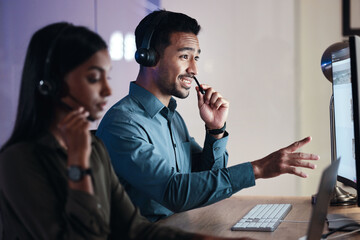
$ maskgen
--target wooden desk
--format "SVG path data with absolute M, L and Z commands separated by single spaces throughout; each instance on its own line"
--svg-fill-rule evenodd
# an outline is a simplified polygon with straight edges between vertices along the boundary
M 310 197 L 278 197 L 240 196 L 232 196 L 232 197 L 206 207 L 196 209 L 181 213 L 176 214 L 166 219 L 160 221 L 161 224 L 177 227 L 187 231 L 226 237 L 241 237 L 245 236 L 257 239 L 272 239 L 276 240 L 285 239 L 297 239 L 302 236 L 306 235 L 309 221 L 311 216 L 312 208 Z M 282 222 L 274 232 L 255 232 L 231 231 L 230 228 L 255 205 L 261 203 L 290 203 L 294 206 L 291 211 L 284 220 L 307 221 L 306 223 L 298 223 Z M 340 213 L 351 217 L 354 219 L 360 219 L 360 208 L 353 206 L 347 207 L 329 207 L 328 213 Z M 360 239 L 360 233 L 350 235 L 349 239 Z M 326 225 L 323 232 L 328 232 Z

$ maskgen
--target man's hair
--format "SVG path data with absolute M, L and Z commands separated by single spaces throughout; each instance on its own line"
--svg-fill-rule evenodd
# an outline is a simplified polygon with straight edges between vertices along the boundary
M 198 35 L 201 28 L 196 19 L 190 17 L 184 14 L 163 10 L 158 10 L 151 13 L 141 20 L 135 30 L 136 44 L 137 49 L 142 47 L 143 40 L 148 31 L 152 28 L 153 34 L 151 38 L 150 47 L 154 49 L 157 53 L 161 55 L 166 47 L 170 45 L 170 36 L 172 33 L 179 32 L 192 33 Z M 153 26 L 155 19 L 161 14 L 159 23 L 155 26 Z

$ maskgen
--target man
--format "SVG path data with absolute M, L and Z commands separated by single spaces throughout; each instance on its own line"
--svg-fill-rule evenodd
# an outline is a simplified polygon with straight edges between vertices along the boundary
M 302 177 L 307 176 L 296 167 L 314 168 L 316 165 L 302 160 L 317 160 L 319 156 L 303 153 L 294 153 L 297 149 L 310 141 L 309 137 L 273 153 L 262 159 L 226 168 L 228 157 L 226 146 L 228 134 L 225 130 L 229 107 L 229 102 L 210 86 L 201 84 L 205 94 L 201 93 L 199 87 L 196 87 L 199 111 L 206 128 L 204 147 L 202 149 L 189 134 L 185 123 L 176 109 L 176 100 L 172 97 L 186 98 L 189 94 L 192 83 L 197 72 L 197 61 L 201 52 L 197 35 L 200 29 L 196 20 L 183 14 L 166 11 L 155 11 L 144 18 L 137 27 L 135 32 L 137 48 L 136 59 L 141 65 L 136 81 L 130 83 L 130 91 L 128 95 L 113 106 L 104 117 L 97 131 L 97 135 L 103 140 L 109 152 L 113 166 L 120 180 L 124 185 L 134 204 L 139 206 L 142 214 L 152 221 L 156 221 L 173 213 L 207 205 L 228 197 L 241 189 L 255 185 L 255 179 L 274 177 L 287 172 Z

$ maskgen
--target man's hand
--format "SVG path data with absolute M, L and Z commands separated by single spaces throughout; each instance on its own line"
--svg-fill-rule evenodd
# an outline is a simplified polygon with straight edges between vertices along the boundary
M 228 114 L 229 106 L 229 102 L 225 99 L 222 96 L 219 92 L 217 92 L 211 87 L 205 84 L 200 85 L 206 91 L 204 95 L 199 92 L 199 88 L 196 86 L 198 101 L 198 105 L 201 117 L 209 129 L 219 129 L 223 127 L 226 121 Z
M 254 161 L 251 163 L 253 167 L 254 173 L 256 179 L 261 178 L 270 178 L 278 176 L 287 173 L 296 175 L 300 177 L 306 178 L 308 176 L 297 167 L 313 169 L 317 166 L 312 163 L 302 160 L 317 160 L 320 158 L 318 155 L 306 153 L 299 152 L 295 152 L 295 151 L 311 141 L 311 137 L 307 137 L 275 152 L 259 160 Z

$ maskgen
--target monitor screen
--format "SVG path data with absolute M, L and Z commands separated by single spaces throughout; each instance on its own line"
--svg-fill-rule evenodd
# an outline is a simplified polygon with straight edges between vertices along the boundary
M 351 64 L 351 73 L 352 91 L 353 101 L 354 119 L 355 153 L 356 165 L 357 179 L 360 179 L 360 104 L 359 102 L 360 86 L 359 82 L 360 78 L 359 74 L 360 74 L 360 36 L 350 36 L 349 39 L 349 44 Z M 357 202 L 358 206 L 360 206 L 360 184 L 357 184 L 356 189 L 357 187 L 357 197 L 358 195 Z
M 333 52 L 331 58 L 332 56 L 333 102 L 334 125 L 335 149 L 336 159 L 341 158 L 341 162 L 338 171 L 338 180 L 349 186 L 356 188 L 357 177 L 356 174 L 355 147 L 354 127 L 353 100 L 352 93 L 351 70 L 350 54 L 349 53 L 350 49 L 349 47 Z

